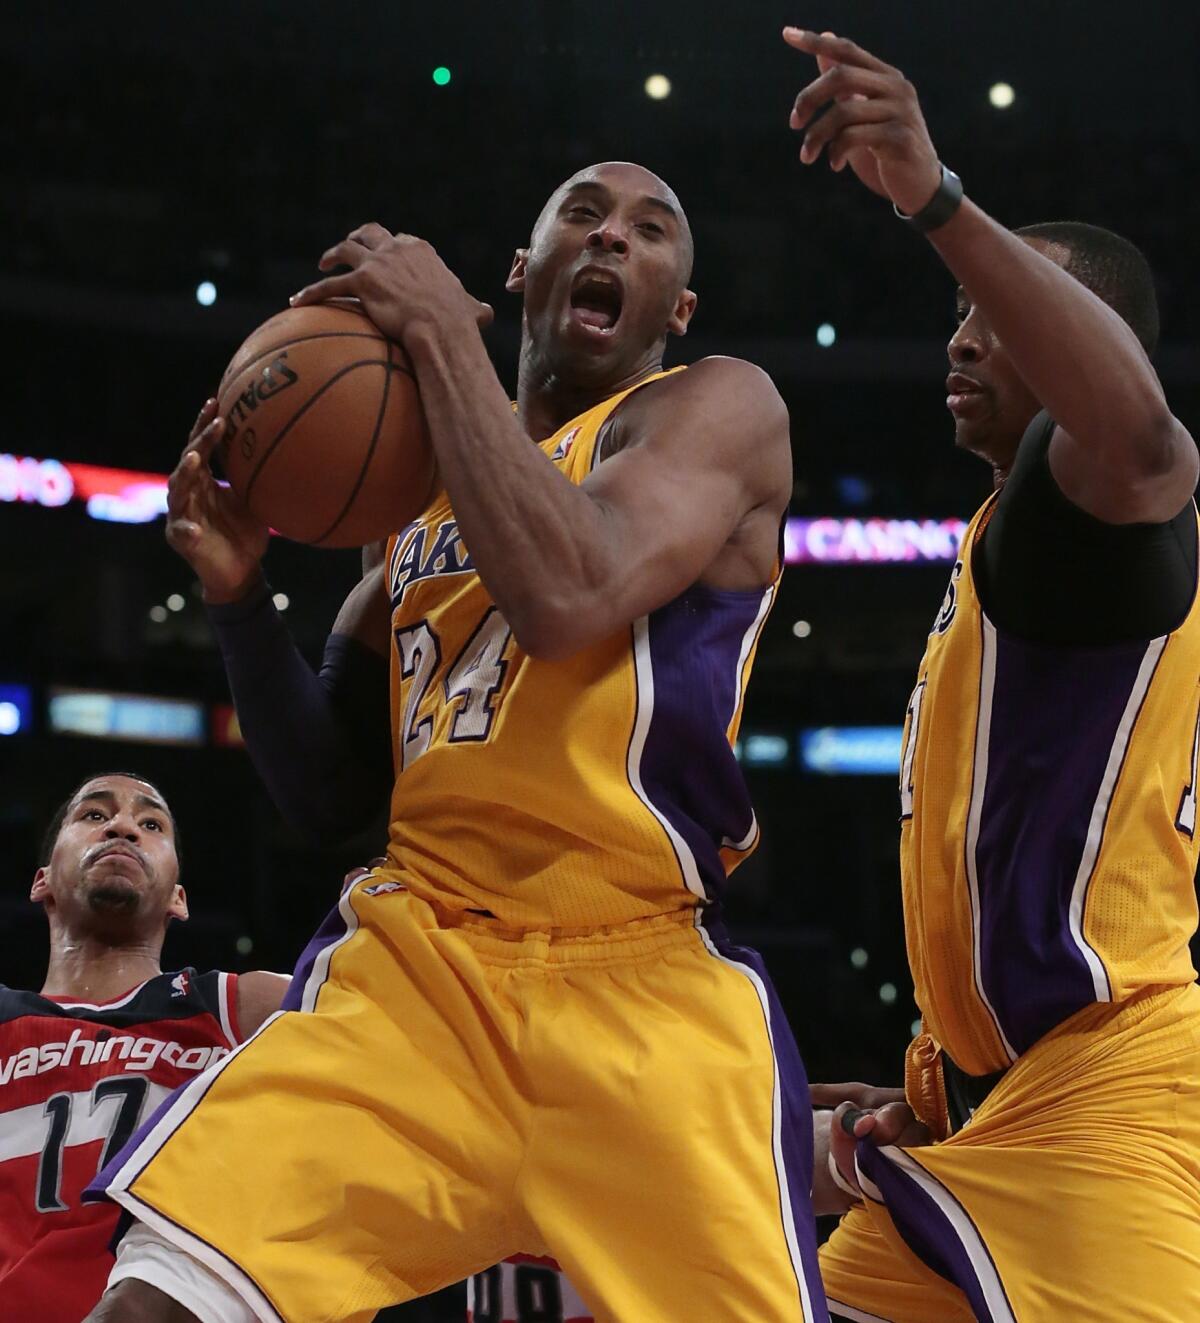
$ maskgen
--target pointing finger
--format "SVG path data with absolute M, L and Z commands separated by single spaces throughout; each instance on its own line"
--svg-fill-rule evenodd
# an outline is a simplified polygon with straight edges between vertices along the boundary
M 833 63 L 853 65 L 857 67 L 895 75 L 897 70 L 848 39 L 839 37 L 831 32 L 817 33 L 793 27 L 786 27 L 783 32 L 784 41 L 795 49 L 804 51 L 817 57 L 824 56 Z

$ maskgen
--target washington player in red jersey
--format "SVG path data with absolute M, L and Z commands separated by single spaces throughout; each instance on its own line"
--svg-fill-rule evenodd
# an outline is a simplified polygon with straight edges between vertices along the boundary
M 98 1168 L 173 1089 L 225 1055 L 278 1008 L 288 981 L 275 973 L 162 972 L 161 949 L 169 923 L 187 918 L 187 900 L 179 879 L 178 837 L 170 808 L 154 785 L 130 773 L 110 773 L 89 778 L 72 793 L 50 824 L 30 898 L 44 907 L 50 928 L 49 971 L 39 994 L 0 986 L 0 1318 L 30 1323 L 77 1323 L 100 1298 L 114 1261 L 109 1248 L 120 1212 L 109 1204 L 81 1204 L 79 1195 Z

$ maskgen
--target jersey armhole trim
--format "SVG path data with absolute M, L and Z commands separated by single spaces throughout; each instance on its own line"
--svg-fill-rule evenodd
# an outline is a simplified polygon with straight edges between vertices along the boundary
M 218 1008 L 221 1027 L 231 1047 L 236 1047 L 244 1040 L 237 1011 L 237 990 L 238 974 L 221 972 L 218 975 Z

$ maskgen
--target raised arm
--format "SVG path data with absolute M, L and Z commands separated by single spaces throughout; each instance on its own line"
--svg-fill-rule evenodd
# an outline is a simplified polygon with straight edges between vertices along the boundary
M 1050 450 L 1050 466 L 1063 493 L 1084 510 L 1109 523 L 1164 522 L 1179 511 L 1195 489 L 1198 466 L 1196 447 L 1186 430 L 1170 412 L 1157 377 L 1136 336 L 1121 317 L 1056 263 L 991 219 L 967 198 L 948 220 L 930 231 L 927 237 L 1004 346 L 1029 390 L 1058 425 Z M 817 58 L 818 75 L 797 97 L 790 126 L 804 135 L 800 160 L 812 165 L 824 149 L 835 172 L 849 164 L 861 181 L 907 216 L 920 212 L 933 197 L 941 178 L 941 167 L 920 110 L 916 90 L 899 71 L 845 38 L 786 28 L 787 43 Z
M 170 482 L 167 539 L 196 571 L 221 651 L 244 737 L 253 760 L 278 809 L 291 824 L 313 839 L 340 839 L 369 824 L 385 800 L 392 776 L 387 700 L 388 608 L 379 549 L 364 553 L 364 576 L 347 597 L 327 644 L 319 675 L 299 654 L 262 573 L 261 560 L 267 546 L 267 530 L 255 522 L 233 492 L 215 482 L 207 462 L 222 428 L 213 401 L 207 402 Z
M 718 572 L 722 586 L 747 588 L 764 584 L 772 572 L 778 528 L 792 485 L 786 408 L 766 374 L 738 359 L 711 359 L 641 390 L 619 409 L 605 444 L 609 458 L 579 487 L 569 482 L 531 441 L 514 415 L 478 334 L 479 309 L 427 243 L 367 225 L 325 255 L 324 267 L 346 262 L 356 268 L 348 275 L 330 277 L 298 295 L 299 303 L 346 293 L 361 298 L 372 319 L 411 353 L 442 478 L 475 566 L 524 650 L 541 658 L 561 658 L 621 628 L 711 572 Z

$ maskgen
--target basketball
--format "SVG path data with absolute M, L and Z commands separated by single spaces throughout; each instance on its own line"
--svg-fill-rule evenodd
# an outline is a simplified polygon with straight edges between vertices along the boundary
M 322 547 L 355 547 L 379 540 L 405 526 L 426 506 L 434 488 L 435 465 L 415 379 L 404 349 L 383 336 L 352 300 L 288 309 L 257 328 L 236 352 L 217 389 L 218 410 L 226 425 L 217 451 L 226 478 L 256 516 L 289 539 Z

